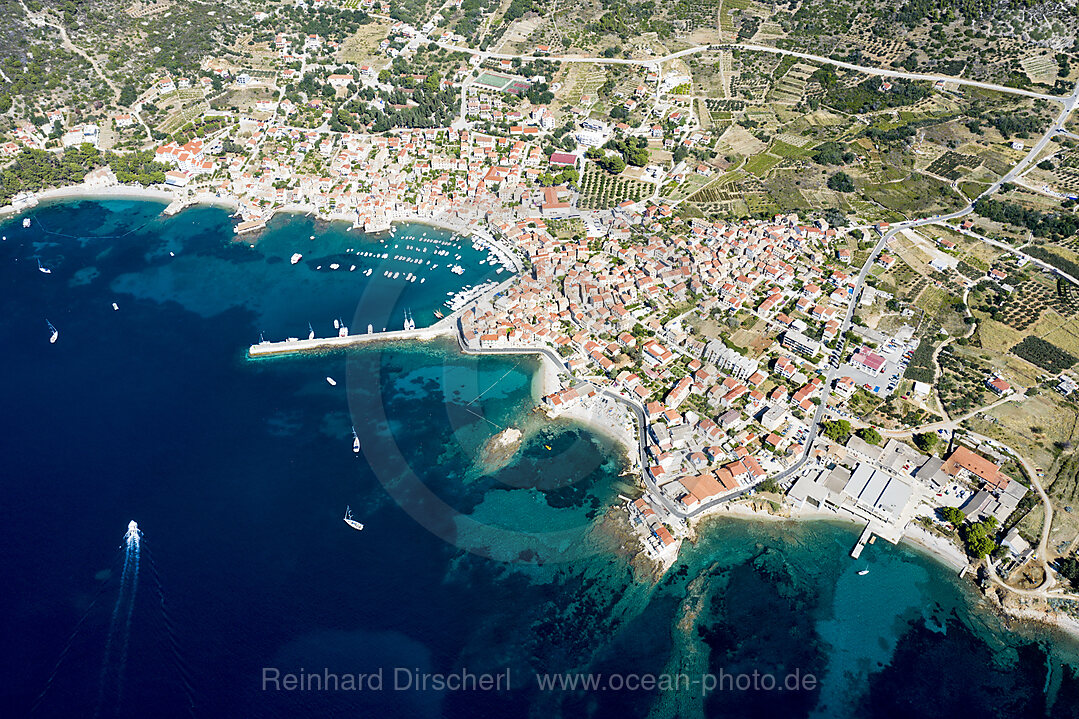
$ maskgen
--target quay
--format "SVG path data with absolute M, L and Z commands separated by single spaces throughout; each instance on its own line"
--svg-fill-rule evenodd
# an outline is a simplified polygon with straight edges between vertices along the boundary
M 866 526 L 851 553 L 851 556 L 854 560 L 859 558 L 865 546 L 870 540 L 873 534 L 872 522 Z
M 517 278 L 514 276 L 492 287 L 481 295 L 429 327 L 404 330 L 373 332 L 321 338 L 303 339 L 290 339 L 276 342 L 264 341 L 250 346 L 248 352 L 249 358 L 346 348 L 376 342 L 411 340 L 430 340 L 442 337 L 456 336 L 461 343 L 458 325 L 459 318 L 468 308 L 505 290 Z
M 383 341 L 416 340 L 428 340 L 443 336 L 454 334 L 453 323 L 446 323 L 450 316 L 429 327 L 407 330 L 389 331 L 310 339 L 295 339 L 276 342 L 266 341 L 250 346 L 248 353 L 250 358 L 256 357 L 336 349 Z

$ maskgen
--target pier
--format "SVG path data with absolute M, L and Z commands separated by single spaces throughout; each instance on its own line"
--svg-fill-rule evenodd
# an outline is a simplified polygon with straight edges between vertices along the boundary
M 290 339 L 276 342 L 265 341 L 249 346 L 248 356 L 252 358 L 286 354 L 321 351 L 345 348 L 377 342 L 412 340 L 430 340 L 442 337 L 459 336 L 458 327 L 458 320 L 463 313 L 480 301 L 486 300 L 503 291 L 517 279 L 515 275 L 501 283 L 492 287 L 481 295 L 429 327 L 406 330 L 397 330 L 308 339 Z
M 454 334 L 455 318 L 452 314 L 429 327 L 406 330 L 375 332 L 322 338 L 304 339 L 293 339 L 276 342 L 265 341 L 251 346 L 247 354 L 252 357 L 338 349 L 377 342 L 408 340 L 429 340 Z
M 851 556 L 854 560 L 859 558 L 865 546 L 871 540 L 873 533 L 873 529 L 872 522 L 865 527 L 855 546 L 851 552 Z

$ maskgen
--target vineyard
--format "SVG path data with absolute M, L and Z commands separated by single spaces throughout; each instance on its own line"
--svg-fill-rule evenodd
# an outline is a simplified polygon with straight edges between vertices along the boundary
M 1035 365 L 1052 373 L 1057 373 L 1068 369 L 1075 364 L 1078 358 L 1046 341 L 1034 336 L 1028 336 L 1011 349 L 1011 353 L 1030 362 Z
M 948 150 L 927 167 L 927 171 L 950 180 L 956 180 L 963 174 L 959 168 L 963 168 L 969 171 L 978 167 L 982 162 L 980 158 Z
M 932 356 L 934 349 L 932 341 L 926 338 L 922 338 L 912 357 L 904 375 L 905 378 L 926 383 L 934 383 L 935 371 Z
M 1059 286 L 1056 291 L 1034 280 L 1025 280 L 1020 284 L 1001 309 L 1000 315 L 994 318 L 1022 332 L 1038 320 L 1044 310 L 1051 308 L 1063 315 L 1069 315 L 1074 311 L 1071 304 L 1062 297 Z M 1078 298 L 1072 296 L 1071 302 Z
M 941 369 L 941 377 L 937 380 L 936 385 L 941 405 L 948 414 L 953 417 L 964 413 L 974 408 L 986 405 L 985 378 L 992 373 L 992 367 L 968 355 L 960 357 L 955 354 L 952 346 L 945 346 L 937 356 Z
M 652 186 L 645 183 L 611 174 L 599 168 L 593 163 L 588 163 L 581 179 L 581 189 L 579 207 L 583 209 L 606 209 L 614 207 L 627 200 L 636 202 L 651 195 Z

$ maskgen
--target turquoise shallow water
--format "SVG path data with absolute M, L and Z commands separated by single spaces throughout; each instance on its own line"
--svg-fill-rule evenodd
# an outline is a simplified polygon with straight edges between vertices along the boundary
M 0 570 L 9 584 L 0 603 L 0 696 L 15 715 L 64 716 L 597 716 L 1069 716 L 1079 712 L 1074 644 L 1054 631 L 1024 627 L 1008 630 L 952 572 L 911 549 L 876 543 L 856 566 L 848 557 L 858 529 L 834 524 L 715 520 L 659 583 L 646 582 L 625 558 L 616 524 L 601 519 L 617 497 L 622 460 L 611 444 L 574 425 L 550 423 L 532 414 L 533 359 L 461 356 L 451 344 L 385 345 L 348 353 L 249 361 L 243 351 L 262 331 L 269 338 L 331 332 L 334 317 L 361 324 L 396 321 L 407 306 L 424 325 L 449 291 L 485 280 L 491 271 L 467 242 L 461 251 L 465 275 L 435 274 L 422 285 L 315 268 L 375 240 L 297 217 L 277 221 L 252 247 L 234 240 L 224 211 L 201 207 L 164 220 L 153 202 L 62 203 L 36 209 L 29 230 L 14 220 L 0 224 L 0 336 L 4 394 L 5 471 L 0 486 Z M 265 691 L 260 681 L 267 665 L 284 671 L 385 672 L 387 687 L 362 693 Z M 388 682 L 400 667 L 427 672 L 511 672 L 510 691 L 392 691 Z M 145 532 L 129 630 L 109 626 L 117 601 L 131 599 L 132 586 L 121 582 L 124 528 L 134 517 Z M 814 686 L 782 691 L 720 687 L 702 697 L 701 677 L 755 673 L 780 677 L 813 675 Z M 485 441 L 510 424 L 528 430 L 521 452 L 505 467 L 494 471 L 481 460 Z M 613 687 L 645 673 L 684 675 L 698 683 L 669 690 Z M 536 676 L 548 672 L 593 673 L 597 687 L 540 689 Z M 359 534 L 340 521 L 346 504 L 367 527 Z M 58 344 L 49 345 L 46 317 L 61 330 Z M 351 453 L 353 425 L 364 449 Z

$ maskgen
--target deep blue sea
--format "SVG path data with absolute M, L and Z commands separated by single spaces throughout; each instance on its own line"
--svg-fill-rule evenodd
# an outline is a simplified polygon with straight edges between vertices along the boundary
M 1076 645 L 1055 631 L 1003 625 L 966 583 L 915 550 L 877 542 L 856 565 L 848 557 L 858 529 L 834 524 L 715 520 L 658 583 L 629 561 L 616 502 L 633 488 L 618 477 L 625 467 L 616 447 L 576 425 L 548 422 L 534 412 L 536 362 L 526 357 L 464 357 L 450 344 L 381 345 L 348 352 L 250 361 L 245 349 L 259 338 L 332 334 L 335 317 L 354 328 L 400 327 L 406 307 L 423 326 L 452 291 L 498 277 L 466 239 L 450 250 L 467 273 L 355 254 L 376 251 L 429 260 L 450 234 L 414 224 L 374 238 L 302 217 L 278 218 L 262 234 L 235 239 L 225 210 L 198 207 L 164 219 L 160 203 L 109 200 L 50 204 L 0 225 L 0 359 L 4 460 L 0 483 L 0 705 L 5 716 L 514 717 L 1059 717 L 1079 715 Z M 368 682 L 359 691 L 289 690 L 280 679 L 327 672 Z M 506 466 L 491 466 L 483 451 L 488 439 L 509 425 L 525 431 L 523 447 Z M 483 676 L 501 677 L 499 689 L 415 690 L 420 675 Z M 586 681 L 595 688 L 541 689 L 537 678 Z M 137 554 L 123 539 L 132 518 L 143 531 Z M 383 272 L 421 272 L 426 283 L 387 279 Z M 360 533 L 341 521 L 347 505 L 366 528 Z M 353 426 L 363 451 L 352 452 Z M 51 345 L 47 320 L 60 332 Z

